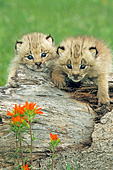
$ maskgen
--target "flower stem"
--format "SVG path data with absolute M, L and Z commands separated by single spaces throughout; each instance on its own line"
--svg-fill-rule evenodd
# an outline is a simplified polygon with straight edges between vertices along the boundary
M 54 149 L 53 147 L 53 151 L 52 160 L 52 170 L 54 170 L 54 158 L 53 157 L 54 153 Z
M 33 163 L 32 152 L 32 146 L 33 148 L 32 139 L 32 132 L 31 125 L 31 121 L 29 121 L 30 128 L 30 132 L 31 142 L 31 167 Z
M 20 140 L 20 144 L 21 154 L 22 164 L 23 166 L 23 151 L 21 139 L 21 134 L 19 133 Z
M 18 137 L 16 133 L 16 146 L 17 158 L 17 162 L 19 166 L 19 159 L 18 146 Z
M 52 157 L 52 170 L 53 170 L 54 166 L 54 162 Z

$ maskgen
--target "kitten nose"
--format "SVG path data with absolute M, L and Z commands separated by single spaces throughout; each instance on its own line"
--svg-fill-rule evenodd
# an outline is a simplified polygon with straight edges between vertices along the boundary
M 38 63 L 35 63 L 35 65 L 39 66 L 43 63 L 40 62 L 36 62 Z
M 73 76 L 75 79 L 78 78 L 79 74 L 74 74 Z

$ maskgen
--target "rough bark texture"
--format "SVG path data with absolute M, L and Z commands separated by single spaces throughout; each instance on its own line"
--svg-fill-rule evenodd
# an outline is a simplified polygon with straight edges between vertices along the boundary
M 55 170 L 66 170 L 67 162 L 69 162 L 71 170 L 74 166 L 76 170 L 75 157 L 78 164 L 78 168 L 81 170 L 87 169 L 88 170 L 99 169 L 103 170 L 106 169 L 113 170 L 113 116 L 112 103 L 110 107 L 105 107 L 98 108 L 97 105 L 96 93 L 97 91 L 96 87 L 92 83 L 87 82 L 78 86 L 77 89 L 68 87 L 67 89 L 61 90 L 54 86 L 49 77 L 48 73 L 35 72 L 27 69 L 23 66 L 19 66 L 21 67 L 17 71 L 17 75 L 15 80 L 20 86 L 15 88 L 13 87 L 1 87 L 0 92 L 1 96 L 0 97 L 0 169 L 9 170 L 14 168 L 12 162 L 14 160 L 6 161 L 7 157 L 8 159 L 7 153 L 15 151 L 15 137 L 13 133 L 6 133 L 10 126 L 10 117 L 6 115 L 7 110 L 12 111 L 14 104 L 24 104 L 26 101 L 31 102 L 35 102 L 41 107 L 44 114 L 42 115 L 37 115 L 38 122 L 34 123 L 32 127 L 35 135 L 42 140 L 34 141 L 33 146 L 33 161 L 34 169 L 46 170 L 51 156 L 51 153 L 49 148 L 50 136 L 49 137 L 50 132 L 59 134 L 59 138 L 61 139 L 61 143 L 59 145 L 56 149 L 57 157 L 56 156 Z M 110 86 L 110 97 L 113 98 L 113 76 L 111 73 L 109 82 Z M 30 143 L 29 135 L 25 135 L 25 137 Z M 29 155 L 26 150 L 26 145 L 25 144 L 24 150 L 25 154 Z

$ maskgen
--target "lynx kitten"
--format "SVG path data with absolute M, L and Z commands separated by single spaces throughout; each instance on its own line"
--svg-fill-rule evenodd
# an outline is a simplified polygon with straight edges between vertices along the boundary
M 61 42 L 61 43 L 57 50 L 59 57 L 56 63 L 56 66 L 52 74 L 52 79 L 55 84 L 60 88 L 64 86 L 66 86 L 65 77 L 68 76 L 68 78 L 75 82 L 83 81 L 86 78 L 93 78 L 93 79 L 96 83 L 98 87 L 98 95 L 97 93 L 98 100 L 98 104 L 108 104 L 110 103 L 110 99 L 108 93 L 108 76 L 110 71 L 111 65 L 111 55 L 110 51 L 103 42 L 100 41 L 95 38 L 86 36 L 74 38 L 67 38 L 65 41 Z
M 48 36 L 44 34 L 40 33 L 32 33 L 30 34 L 24 35 L 20 41 L 16 42 L 15 49 L 15 56 L 13 60 L 12 61 L 11 68 L 8 79 L 8 84 L 13 84 L 13 80 L 15 76 L 16 71 L 20 64 L 26 65 L 27 67 L 28 68 L 35 71 L 42 71 L 47 67 L 49 66 L 49 62 L 56 57 L 56 47 L 55 47 L 53 38 L 50 35 Z

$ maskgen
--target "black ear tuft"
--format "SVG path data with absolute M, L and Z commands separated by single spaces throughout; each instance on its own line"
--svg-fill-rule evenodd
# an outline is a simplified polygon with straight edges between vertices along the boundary
M 18 41 L 16 40 L 15 48 L 16 50 L 22 45 L 22 41 Z
M 57 49 L 57 54 L 59 54 L 59 50 L 64 51 L 65 49 L 65 47 L 63 46 L 59 46 Z
M 90 47 L 89 50 L 96 55 L 98 54 L 98 51 L 96 47 Z
M 54 40 L 52 36 L 51 35 L 50 33 L 46 38 L 49 42 L 50 41 L 54 42 Z

